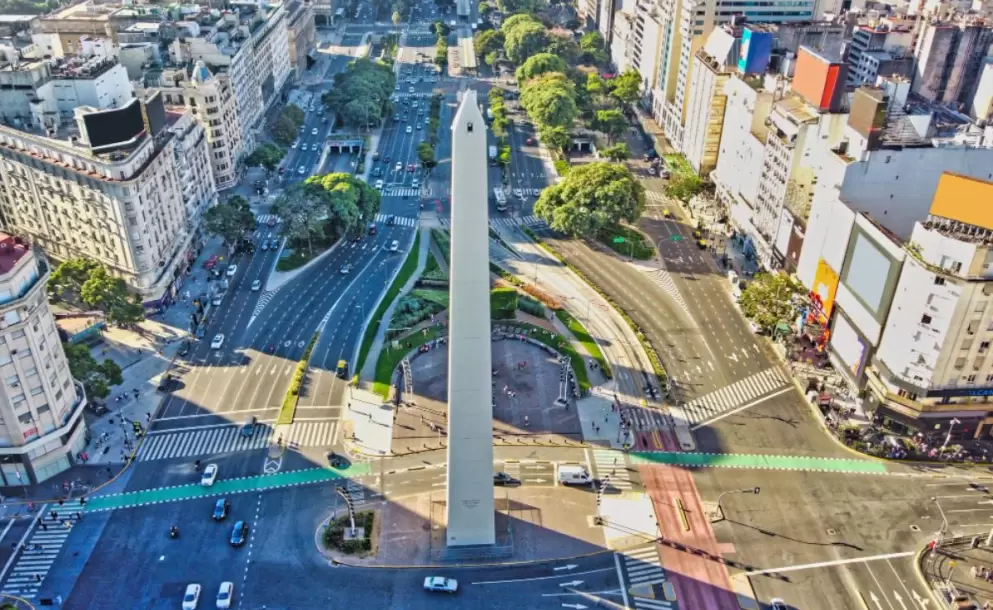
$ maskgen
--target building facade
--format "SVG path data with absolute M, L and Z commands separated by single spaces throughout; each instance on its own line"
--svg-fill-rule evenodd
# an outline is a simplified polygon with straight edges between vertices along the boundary
M 0 397 L 0 476 L 3 486 L 29 485 L 43 481 L 65 470 L 78 461 L 78 454 L 85 449 L 87 441 L 83 411 L 85 396 L 81 386 L 72 379 L 53 316 L 48 304 L 46 289 L 49 272 L 47 263 L 38 257 L 28 242 L 7 234 L 0 234 L 0 373 L 3 379 Z
M 912 83 L 912 93 L 930 102 L 953 105 L 967 108 L 976 92 L 984 60 L 993 50 L 993 29 L 983 21 L 966 20 L 942 21 L 933 19 L 923 23 L 914 52 L 916 59 Z
M 707 176 L 716 168 L 719 154 L 727 101 L 725 86 L 732 73 L 702 48 L 693 59 L 695 63 L 682 148 L 688 162 L 700 176 Z
M 291 78 L 296 81 L 301 78 L 309 66 L 311 54 L 316 50 L 316 28 L 312 5 L 310 1 L 302 0 L 293 0 L 288 3 L 286 8 L 287 18 L 287 41 L 292 73 Z

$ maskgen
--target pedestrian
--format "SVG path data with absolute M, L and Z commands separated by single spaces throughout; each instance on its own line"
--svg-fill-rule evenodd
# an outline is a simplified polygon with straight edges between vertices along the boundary
M 40 524 L 43 531 L 47 531 L 48 528 L 46 523 L 42 521 Z
M 53 521 L 58 521 L 58 514 L 56 511 L 52 511 L 51 514 Z
M 524 416 L 524 421 L 525 427 L 528 427 L 529 425 L 529 416 L 527 415 Z
M 81 520 L 82 518 L 82 514 L 81 512 L 77 512 L 76 514 L 76 518 L 77 520 Z
M 71 529 L 72 525 L 70 521 L 69 520 L 65 520 L 63 524 L 66 529 Z
M 44 550 L 44 548 L 42 544 L 35 544 L 33 548 L 33 550 L 40 551 Z
M 59 503 L 60 506 L 64 505 L 64 501 L 65 500 L 61 499 L 60 498 Z
M 41 581 L 41 577 L 40 575 L 36 573 L 34 576 L 35 582 L 39 582 Z

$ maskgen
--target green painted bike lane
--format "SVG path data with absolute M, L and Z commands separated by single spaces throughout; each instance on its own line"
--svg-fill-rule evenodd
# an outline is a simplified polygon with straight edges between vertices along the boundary
M 802 456 L 789 456 L 749 454 L 681 453 L 677 452 L 631 452 L 628 457 L 631 463 L 637 465 L 663 464 L 693 468 L 719 467 L 726 468 L 850 473 L 865 474 L 886 474 L 890 472 L 886 464 L 872 460 Z
M 371 467 L 366 463 L 354 463 L 346 472 L 327 468 L 317 468 L 238 478 L 218 480 L 211 487 L 204 487 L 198 484 L 192 484 L 151 489 L 92 497 L 87 501 L 86 508 L 87 512 L 94 512 L 137 507 L 148 505 L 254 492 L 321 483 L 340 479 L 353 478 L 369 474 Z

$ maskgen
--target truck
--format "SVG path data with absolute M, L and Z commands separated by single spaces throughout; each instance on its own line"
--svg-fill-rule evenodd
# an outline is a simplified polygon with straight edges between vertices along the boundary
M 495 165 L 497 161 L 498 153 L 498 148 L 494 145 L 488 146 L 488 157 L 491 165 Z
M 492 109 L 488 107 L 486 111 L 487 120 L 492 121 L 494 117 L 493 114 Z
M 496 209 L 500 212 L 506 212 L 508 208 L 507 199 L 505 194 L 502 188 L 497 187 L 493 189 L 495 202 L 496 202 Z

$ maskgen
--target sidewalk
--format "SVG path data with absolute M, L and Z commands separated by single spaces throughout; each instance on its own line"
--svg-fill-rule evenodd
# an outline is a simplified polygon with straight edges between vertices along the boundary
M 412 290 L 426 266 L 428 253 L 431 241 L 430 229 L 423 227 L 419 227 L 420 239 L 419 246 L 417 268 L 407 281 L 393 300 L 383 315 L 366 359 L 359 374 L 360 384 L 370 384 L 375 377 L 376 365 L 386 339 L 385 336 L 390 324 L 396 305 L 402 297 Z M 369 312 L 370 320 L 379 306 L 378 302 Z M 391 287 L 396 276 L 387 284 Z M 397 275 L 403 265 L 397 269 Z M 384 291 L 383 298 L 387 295 Z M 364 326 L 368 326 L 368 320 Z
M 935 550 L 927 550 L 920 556 L 916 566 L 922 579 L 930 589 L 931 597 L 946 603 L 958 596 L 964 596 L 978 604 L 982 608 L 993 607 L 993 548 L 986 545 L 987 535 L 978 535 L 978 545 L 972 549 L 972 536 L 943 541 Z M 917 604 L 926 605 L 926 600 L 914 599 Z

